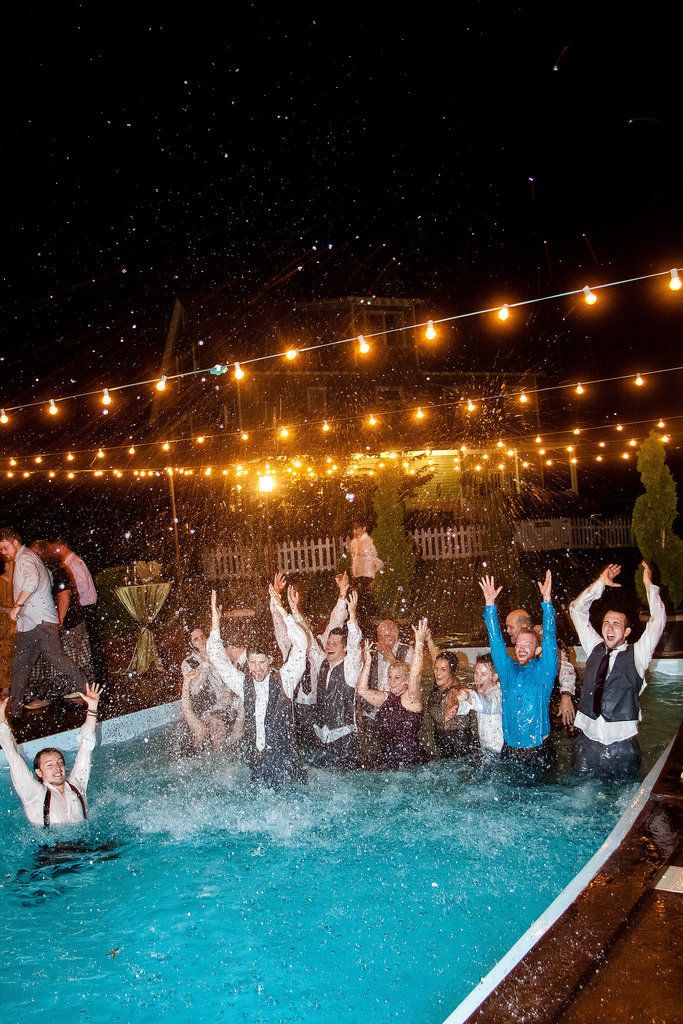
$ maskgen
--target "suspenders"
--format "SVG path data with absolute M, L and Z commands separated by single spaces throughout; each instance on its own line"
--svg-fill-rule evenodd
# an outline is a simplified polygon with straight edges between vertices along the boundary
M 50 789 L 46 787 L 46 791 L 43 808 L 43 824 L 45 828 L 50 828 L 50 810 L 52 793 Z M 76 794 L 82 809 L 84 819 L 87 819 L 87 812 L 84 798 L 80 791 L 72 784 L 67 779 L 66 785 Z

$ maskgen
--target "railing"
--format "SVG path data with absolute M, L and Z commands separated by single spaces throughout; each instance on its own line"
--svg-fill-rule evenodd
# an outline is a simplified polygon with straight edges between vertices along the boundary
M 604 519 L 590 517 L 523 520 L 515 525 L 516 540 L 522 551 L 543 551 L 565 549 L 629 547 L 633 545 L 630 519 L 623 517 Z M 486 530 L 480 523 L 467 525 L 414 530 L 411 534 L 416 557 L 423 561 L 478 557 L 486 554 Z M 277 569 L 285 573 L 301 574 L 332 571 L 347 547 L 348 537 L 327 538 L 282 541 L 274 545 L 273 553 Z M 239 543 L 206 549 L 203 558 L 206 577 L 211 580 L 246 578 L 254 574 L 249 550 Z

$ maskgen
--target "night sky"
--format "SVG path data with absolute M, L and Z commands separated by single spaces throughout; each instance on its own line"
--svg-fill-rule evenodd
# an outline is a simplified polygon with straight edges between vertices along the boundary
M 565 16 L 535 5 L 460 4 L 453 15 L 400 15 L 397 8 L 369 5 L 336 9 L 237 4 L 220 20 L 209 5 L 195 4 L 176 16 L 144 4 L 105 10 L 101 4 L 30 5 L 11 38 L 4 74 L 3 161 L 6 177 L 0 293 L 0 402 L 3 406 L 158 374 L 174 297 L 186 304 L 192 334 L 225 359 L 272 350 L 276 323 L 295 302 L 325 296 L 368 294 L 421 297 L 442 315 L 669 268 L 683 259 L 678 149 L 681 131 L 675 34 L 664 11 L 630 22 L 623 8 L 602 5 L 601 14 L 574 5 Z M 536 369 L 561 382 L 658 368 L 679 363 L 683 302 L 660 282 L 615 290 L 590 311 L 577 300 L 530 308 L 503 337 L 481 322 L 466 325 L 444 357 L 444 367 Z M 669 375 L 636 397 L 628 384 L 593 393 L 590 416 L 671 416 L 679 411 L 681 375 Z M 45 416 L 25 413 L 22 437 L 31 444 L 44 437 Z M 73 410 L 70 430 L 86 438 L 92 409 Z

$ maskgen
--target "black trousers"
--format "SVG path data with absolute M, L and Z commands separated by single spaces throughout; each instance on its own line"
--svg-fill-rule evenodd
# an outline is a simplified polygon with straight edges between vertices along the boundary
M 316 768 L 338 770 L 342 771 L 351 770 L 358 766 L 358 738 L 357 733 L 350 733 L 332 742 L 325 744 L 316 737 L 316 747 L 312 753 L 310 764 Z
M 545 771 L 553 765 L 553 750 L 548 736 L 538 747 L 518 748 L 510 746 L 504 742 L 501 754 L 501 760 L 514 763 L 528 767 L 532 771 Z
M 607 745 L 590 739 L 580 731 L 575 742 L 574 757 L 574 770 L 583 773 L 592 773 L 623 777 L 637 777 L 640 773 L 641 754 L 637 737 L 633 737 Z
M 53 667 L 59 676 L 64 677 L 69 681 L 68 687 L 62 682 L 58 683 L 58 692 L 63 693 L 69 690 L 77 690 L 84 693 L 88 684 L 88 679 L 82 671 L 63 651 L 59 630 L 56 624 L 42 623 L 33 629 L 25 632 L 16 631 L 10 694 L 10 699 L 15 717 L 21 714 L 24 696 L 33 667 L 41 654 Z

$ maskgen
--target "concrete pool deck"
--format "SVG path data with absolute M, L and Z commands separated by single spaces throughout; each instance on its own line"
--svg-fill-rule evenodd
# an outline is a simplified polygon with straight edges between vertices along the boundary
M 653 772 L 649 787 L 646 783 L 608 840 L 618 840 L 600 868 L 569 898 L 589 864 L 503 959 L 447 1019 L 446 1024 L 604 1024 L 615 1022 L 678 1024 L 683 1020 L 683 753 L 683 725 Z M 561 901 L 567 904 L 551 925 L 543 918 Z M 627 827 L 621 839 L 618 832 L 625 818 Z

